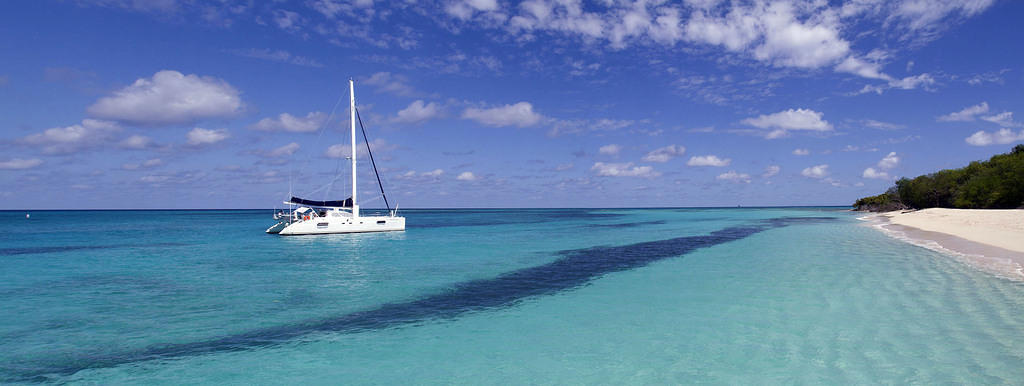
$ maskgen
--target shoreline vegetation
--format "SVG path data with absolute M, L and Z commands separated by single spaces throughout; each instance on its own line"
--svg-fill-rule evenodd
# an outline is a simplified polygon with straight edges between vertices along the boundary
M 924 242 L 937 244 L 947 250 L 966 256 L 969 263 L 985 270 L 997 272 L 1001 275 L 1019 280 L 1024 279 L 1024 145 L 1017 145 L 1009 153 L 995 155 L 987 161 L 976 161 L 963 168 L 943 170 L 911 179 L 901 178 L 883 194 L 859 199 L 853 205 L 856 211 L 881 212 L 875 218 L 884 221 L 883 229 L 901 232 L 915 243 Z
M 974 161 L 965 167 L 957 169 L 946 169 L 911 179 L 903 177 L 896 181 L 895 185 L 882 194 L 858 199 L 853 205 L 856 211 L 885 212 L 899 210 L 937 208 L 976 209 L 1024 209 L 1024 145 L 1017 145 L 1009 153 L 995 155 L 987 161 Z

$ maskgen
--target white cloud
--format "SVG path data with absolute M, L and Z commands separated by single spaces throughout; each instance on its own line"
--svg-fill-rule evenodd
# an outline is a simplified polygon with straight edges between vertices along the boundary
M 229 132 L 225 129 L 221 129 L 213 130 L 196 127 L 187 133 L 187 144 L 194 146 L 209 145 L 222 141 L 230 137 Z
M 754 57 L 780 66 L 806 68 L 816 68 L 836 62 L 849 53 L 849 43 L 839 36 L 839 26 L 834 18 L 827 16 L 828 11 L 822 11 L 825 15 L 820 18 L 810 18 L 802 22 L 796 19 L 792 5 L 785 2 L 777 2 L 769 5 L 760 20 L 764 29 L 764 42 L 753 50 Z
M 891 169 L 895 167 L 900 163 L 900 159 L 895 152 L 891 152 L 878 162 L 877 166 L 882 169 Z
M 927 91 L 934 90 L 930 87 L 936 83 L 934 77 L 927 73 L 923 73 L 918 75 L 901 78 L 894 78 L 888 75 L 882 74 L 882 78 L 888 81 L 883 85 L 865 85 L 862 89 L 852 94 L 855 95 L 870 93 L 875 93 L 881 95 L 885 90 L 890 89 L 912 90 L 920 87 Z
M 155 73 L 151 79 L 140 78 L 131 85 L 114 92 L 112 96 L 102 98 L 87 109 L 90 115 L 99 118 L 146 126 L 160 126 L 186 124 L 205 119 L 231 117 L 242 111 L 243 105 L 237 90 L 223 80 L 211 77 L 201 77 L 193 74 L 185 75 L 176 71 L 165 70 Z
M 713 6 L 696 6 L 685 28 L 685 38 L 690 41 L 722 46 L 729 51 L 752 55 L 756 59 L 778 66 L 817 68 L 838 63 L 835 70 L 854 74 L 871 79 L 881 79 L 893 82 L 892 87 L 900 87 L 899 81 L 881 73 L 879 62 L 886 57 L 869 53 L 866 57 L 871 63 L 857 57 L 850 49 L 850 43 L 841 36 L 842 31 L 851 29 L 842 22 L 862 19 L 851 19 L 865 14 L 876 15 L 889 15 L 890 19 L 904 20 L 911 31 L 928 34 L 926 30 L 934 30 L 947 15 L 955 13 L 971 16 L 985 10 L 993 0 L 910 0 L 887 2 L 881 1 L 860 0 L 830 7 L 827 2 L 796 2 L 786 1 L 764 2 L 731 2 L 726 7 L 715 1 Z M 884 20 L 882 26 L 889 26 L 889 20 Z
M 774 129 L 769 132 L 765 133 L 764 134 L 765 138 L 768 139 L 775 139 L 787 137 L 790 134 L 784 129 Z
M 334 18 L 340 13 L 344 13 L 348 15 L 356 15 L 355 11 L 359 9 L 368 10 L 372 11 L 374 0 L 357 0 L 353 1 L 345 0 L 315 0 L 310 2 L 310 7 L 319 12 L 328 18 Z
M 892 88 L 907 90 L 915 89 L 923 86 L 925 90 L 929 90 L 929 86 L 935 84 L 935 80 L 928 72 L 914 76 L 910 76 L 899 79 L 893 79 L 889 81 L 888 85 Z
M 734 3 L 727 7 L 710 7 L 695 10 L 685 28 L 685 38 L 692 42 L 723 46 L 728 51 L 751 55 L 754 59 L 781 67 L 816 68 L 840 63 L 838 70 L 872 78 L 881 76 L 876 65 L 863 62 L 851 55 L 850 43 L 840 36 L 842 27 L 834 9 L 823 7 L 823 3 L 795 3 L 781 1 L 772 3 L 758 2 L 752 4 Z
M 290 52 L 283 50 L 257 49 L 256 48 L 245 50 L 231 50 L 227 52 L 240 56 L 276 62 L 287 63 L 302 66 L 320 68 L 325 67 L 322 63 L 310 58 L 291 54 Z
M 527 102 L 517 102 L 519 103 L 491 108 L 468 108 L 462 113 L 462 118 L 476 121 L 485 125 L 498 127 L 505 126 L 510 126 L 525 127 L 532 126 L 540 122 L 543 117 L 533 111 L 533 106 Z
M 828 174 L 828 169 L 829 165 L 823 164 L 809 167 L 802 170 L 801 174 L 806 177 L 815 178 L 825 178 Z
M 1008 67 L 997 71 L 990 71 L 972 76 L 967 81 L 968 85 L 976 86 L 988 83 L 995 83 L 1001 85 L 1006 84 L 1003 75 L 1011 71 Z
M 368 85 L 377 86 L 380 91 L 386 92 L 401 96 L 410 96 L 416 94 L 415 90 L 407 84 L 408 80 L 405 76 L 388 72 L 379 72 L 372 75 L 362 83 L 364 83 Z
M 604 35 L 606 25 L 600 14 L 585 11 L 580 3 L 571 1 L 561 2 L 551 2 L 543 0 L 529 0 L 519 4 L 520 13 L 510 18 L 508 23 L 511 31 L 529 35 L 537 31 L 547 31 L 565 33 L 569 35 L 576 36 L 589 40 L 600 38 Z
M 342 159 L 349 158 L 351 154 L 351 143 L 342 143 L 329 146 L 324 155 L 329 158 L 340 158 Z M 374 153 L 391 151 L 398 148 L 398 145 L 391 144 L 382 138 L 378 138 L 371 142 L 369 146 Z M 367 146 L 365 142 L 356 144 L 356 154 L 359 159 L 367 158 Z
M 119 142 L 118 146 L 125 149 L 130 149 L 139 150 L 148 148 L 153 146 L 153 142 L 151 138 L 145 136 L 137 135 L 132 135 Z
M 867 85 L 859 93 L 872 92 L 880 93 L 887 88 L 910 89 L 930 86 L 936 82 L 929 73 L 898 79 L 882 72 L 883 63 L 888 56 L 884 51 L 874 50 L 861 57 L 852 51 L 850 42 L 841 36 L 843 30 L 849 30 L 851 26 L 843 25 L 844 17 L 863 13 L 866 9 L 878 7 L 878 3 L 869 0 L 850 3 L 839 6 L 830 6 L 825 2 L 795 2 L 785 1 L 763 2 L 733 2 L 728 6 L 696 7 L 685 28 L 685 38 L 691 42 L 722 46 L 729 51 L 751 56 L 755 59 L 776 66 L 815 69 L 832 65 L 834 71 L 852 74 L 866 78 L 886 81 L 885 86 Z M 773 132 L 772 138 L 784 136 L 784 132 Z
M 598 149 L 599 154 L 606 155 L 617 155 L 621 152 L 622 146 L 615 144 L 611 144 L 602 146 Z
M 548 135 L 553 137 L 565 134 L 578 134 L 590 131 L 612 131 L 617 130 L 634 125 L 636 122 L 632 120 L 621 120 L 602 118 L 594 120 L 553 120 L 551 129 L 549 130 Z
M 662 44 L 671 45 L 683 38 L 684 34 L 680 16 L 680 10 L 673 7 L 662 7 L 655 9 L 650 9 L 642 2 L 632 3 L 632 8 L 624 9 L 608 20 L 606 33 L 612 47 L 617 49 L 624 48 L 629 40 L 648 38 L 653 41 Z
M 981 119 L 990 122 L 995 123 L 1000 126 L 1005 127 L 1020 127 L 1024 125 L 1013 120 L 1013 113 L 1007 111 L 994 115 L 981 117 Z
M 591 170 L 595 172 L 600 176 L 627 177 L 656 177 L 661 174 L 653 169 L 651 166 L 636 166 L 632 163 L 611 163 L 597 162 L 592 166 Z
M 684 146 L 669 145 L 651 151 L 643 157 L 643 160 L 647 162 L 656 162 L 663 163 L 668 161 L 677 156 L 682 156 L 686 150 Z
M 894 13 L 889 17 L 902 19 L 906 24 L 907 28 L 912 31 L 921 30 L 932 30 L 944 27 L 941 22 L 951 15 L 960 15 L 967 17 L 980 13 L 993 4 L 994 0 L 905 0 L 898 3 Z
M 471 18 L 475 12 L 486 12 L 497 11 L 499 6 L 496 0 L 455 0 L 449 1 L 445 8 L 445 13 L 462 20 L 467 20 Z
M 171 176 L 161 175 L 148 175 L 140 178 L 140 181 L 149 183 L 153 183 L 155 184 L 165 182 L 169 180 Z
M 891 77 L 881 72 L 881 65 L 878 63 L 865 61 L 856 57 L 850 56 L 835 67 L 836 71 L 849 73 L 871 79 L 876 79 L 891 80 Z
M 0 161 L 0 170 L 21 170 L 33 168 L 39 166 L 44 162 L 40 159 L 36 158 L 28 159 L 14 158 L 7 161 Z
M 832 130 L 833 126 L 822 118 L 824 113 L 814 111 L 809 109 L 788 109 L 777 113 L 762 115 L 757 117 L 744 119 L 743 123 L 763 129 L 773 129 L 766 134 L 766 138 L 771 139 L 783 137 L 787 135 L 790 130 L 803 130 L 823 132 Z
M 876 169 L 869 167 L 864 170 L 862 174 L 862 178 L 881 179 L 886 180 L 891 179 L 887 172 L 883 171 L 877 171 Z
M 879 92 L 885 88 L 917 87 L 935 82 L 929 75 L 896 79 L 883 73 L 881 68 L 890 56 L 878 49 L 862 55 L 853 51 L 851 40 L 861 40 L 864 35 L 856 33 L 867 29 L 887 39 L 912 40 L 934 36 L 950 15 L 970 17 L 986 9 L 995 0 L 854 0 L 845 2 L 780 0 L 776 1 L 740 1 L 696 0 L 680 2 L 603 0 L 593 4 L 576 0 L 525 0 L 505 10 L 500 2 L 487 0 L 475 6 L 468 0 L 447 0 L 445 14 L 459 22 L 474 21 L 485 27 L 504 30 L 514 41 L 534 41 L 542 34 L 563 36 L 580 40 L 585 44 L 604 41 L 615 51 L 631 45 L 645 46 L 658 45 L 670 50 L 682 42 L 717 47 L 773 66 L 812 69 L 831 67 L 836 71 L 850 73 L 870 79 L 886 80 L 886 86 L 874 86 Z
M 296 30 L 299 28 L 299 24 L 302 20 L 302 18 L 298 13 L 279 9 L 274 11 L 273 20 L 278 27 L 284 30 Z
M 434 169 L 434 170 L 422 172 L 417 172 L 414 170 L 409 170 L 396 176 L 400 179 L 408 179 L 421 181 L 425 181 L 429 180 L 436 181 L 444 174 L 444 170 L 440 169 Z
M 394 122 L 403 123 L 417 123 L 429 120 L 438 117 L 441 111 L 440 107 L 436 102 L 425 103 L 421 100 L 416 100 L 407 107 L 399 111 L 398 112 L 396 117 L 392 119 Z
M 296 152 L 300 147 L 298 143 L 293 142 L 274 149 L 270 151 L 267 155 L 271 157 L 275 157 L 290 156 Z
M 767 167 L 762 175 L 762 178 L 768 178 L 777 175 L 780 171 L 781 170 L 780 166 L 776 165 L 771 165 Z
M 996 144 L 1006 144 L 1024 140 L 1024 129 L 1017 133 L 1005 128 L 992 133 L 983 131 L 979 131 L 966 138 L 965 140 L 968 144 L 976 146 L 984 146 Z
M 19 141 L 32 145 L 38 145 L 43 147 L 43 152 L 49 154 L 65 154 L 96 146 L 109 139 L 112 134 L 121 130 L 119 126 L 111 122 L 92 119 L 85 119 L 79 124 L 70 126 L 47 129 L 42 132 L 24 137 Z
M 1005 111 L 1001 113 L 990 115 L 986 115 L 990 110 L 989 106 L 986 101 L 976 105 L 967 107 L 960 111 L 941 116 L 936 119 L 939 121 L 952 121 L 969 122 L 979 119 L 993 123 L 1003 127 L 1020 127 L 1024 125 L 1013 120 L 1013 112 Z
M 158 13 L 173 14 L 179 11 L 181 5 L 179 1 L 175 0 L 155 0 L 149 1 L 127 0 L 91 0 L 78 2 L 78 4 L 85 5 L 94 5 L 108 7 L 118 7 L 136 11 Z
M 706 13 L 706 11 L 695 11 L 686 26 L 686 38 L 689 40 L 714 45 L 721 45 L 731 51 L 740 51 L 745 49 L 761 36 L 759 17 L 753 13 L 753 9 L 738 7 L 732 7 L 724 17 L 715 17 Z
M 727 166 L 731 163 L 731 159 L 722 159 L 714 155 L 709 155 L 705 156 L 697 156 L 691 157 L 687 164 L 689 166 L 705 166 L 722 167 Z
M 438 177 L 440 176 L 445 172 L 441 169 L 436 169 L 431 171 L 422 173 L 419 175 L 426 177 Z
M 329 158 L 334 158 L 338 159 L 343 158 L 349 158 L 351 154 L 351 148 L 350 144 L 336 144 L 329 146 L 324 155 Z
M 128 170 L 132 170 L 145 169 L 156 167 L 165 164 L 160 158 L 155 158 L 144 161 L 140 163 L 127 163 L 122 165 L 122 169 Z
M 716 179 L 720 180 L 724 180 L 739 183 L 750 183 L 751 177 L 749 174 L 743 173 L 738 173 L 735 171 L 730 171 L 725 173 L 724 173 L 717 176 Z
M 305 117 L 297 117 L 287 113 L 280 114 L 275 118 L 265 118 L 250 126 L 250 129 L 264 131 L 281 131 L 305 133 L 316 132 L 327 121 L 327 114 L 319 111 L 309 112 Z
M 473 181 L 478 179 L 479 177 L 475 176 L 472 172 L 467 171 L 459 174 L 456 178 L 457 180 L 464 181 Z
M 989 109 L 987 102 L 983 102 L 979 104 L 965 108 L 960 111 L 937 117 L 938 121 L 975 121 L 978 115 L 988 113 Z
M 875 120 L 867 119 L 862 121 L 862 124 L 867 127 L 884 130 L 896 130 L 905 128 L 905 126 L 903 125 L 885 122 Z
M 800 156 L 805 156 L 810 154 L 809 150 L 807 149 L 799 148 L 792 150 L 792 154 Z

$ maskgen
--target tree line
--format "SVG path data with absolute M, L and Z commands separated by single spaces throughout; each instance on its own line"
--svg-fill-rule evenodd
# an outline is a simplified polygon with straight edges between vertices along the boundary
M 858 199 L 853 205 L 856 210 L 883 211 L 906 209 L 919 209 L 935 207 L 948 208 L 983 209 L 1001 209 L 1024 208 L 1024 145 L 1017 145 L 1009 153 L 996 155 L 987 161 L 974 161 L 965 167 L 957 169 L 947 169 L 914 178 L 901 178 L 883 194 Z

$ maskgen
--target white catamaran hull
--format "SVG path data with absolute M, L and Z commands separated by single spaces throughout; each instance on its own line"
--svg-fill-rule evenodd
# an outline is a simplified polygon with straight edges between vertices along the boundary
M 316 218 L 296 222 L 289 224 L 283 222 L 276 224 L 267 230 L 267 233 L 276 233 L 280 235 L 306 235 L 352 233 L 398 231 L 405 231 L 405 217 L 375 216 L 361 216 L 354 218 L 337 219 L 327 218 Z
M 267 229 L 265 233 L 284 235 L 305 235 L 400 231 L 405 231 L 405 218 L 397 216 L 397 206 L 392 212 L 378 174 L 377 180 L 389 216 L 361 216 L 357 202 L 357 156 L 349 157 L 351 164 L 351 196 L 344 200 L 310 200 L 292 196 L 284 203 L 290 206 L 299 205 L 300 207 L 289 212 L 275 212 L 274 217 L 279 222 Z M 356 127 L 357 115 L 354 90 L 354 81 L 350 79 L 350 114 L 351 154 L 356 155 Z M 373 157 L 369 145 L 367 145 L 367 154 L 373 164 Z M 377 171 L 374 164 L 375 176 Z

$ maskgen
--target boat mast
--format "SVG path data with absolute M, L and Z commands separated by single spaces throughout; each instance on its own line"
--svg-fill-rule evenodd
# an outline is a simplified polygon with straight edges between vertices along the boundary
M 352 202 L 352 213 L 353 217 L 358 217 L 359 213 L 357 202 L 357 187 L 356 164 L 356 116 L 354 90 L 354 80 L 350 77 L 350 112 L 351 134 L 351 166 L 352 188 L 351 198 Z

